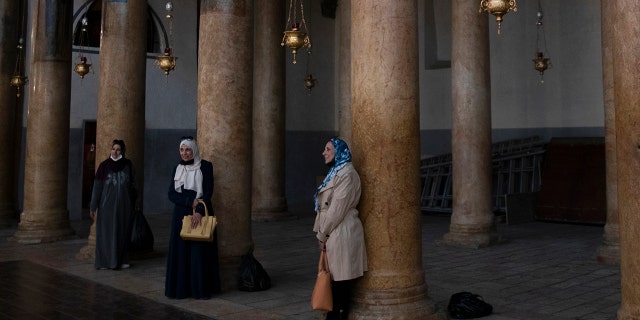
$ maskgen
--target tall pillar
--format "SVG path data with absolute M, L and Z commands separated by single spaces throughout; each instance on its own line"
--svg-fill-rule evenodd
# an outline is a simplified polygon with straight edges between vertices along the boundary
M 97 120 L 96 129 L 96 169 L 102 161 L 109 157 L 113 139 L 125 140 L 126 152 L 125 156 L 131 160 L 135 169 L 135 180 L 138 196 L 137 206 L 142 208 L 144 165 L 145 103 L 146 67 L 147 7 L 146 1 L 104 1 L 102 9 L 102 24 L 100 50 L 100 59 Z M 94 256 L 95 246 L 95 226 L 92 226 L 88 241 L 88 245 L 82 249 L 77 257 L 92 260 Z
M 200 24 L 199 37 L 197 138 L 202 158 L 213 162 L 215 183 L 212 203 L 219 222 L 217 229 L 222 290 L 226 291 L 237 288 L 237 276 L 241 256 L 247 253 L 252 244 L 251 229 L 252 144 L 253 60 L 253 0 L 202 0 L 200 11 Z
M 616 142 L 615 107 L 613 87 L 613 60 L 612 56 L 613 52 L 611 35 L 613 31 L 613 22 L 612 9 L 613 1 L 601 1 L 602 55 L 603 85 L 605 124 L 606 189 L 607 209 L 606 223 L 604 229 L 603 240 L 598 249 L 596 260 L 601 262 L 615 264 L 620 263 L 620 244 L 617 193 L 616 158 Z
M 620 246 L 621 258 L 620 262 L 621 278 L 621 305 L 617 315 L 619 320 L 640 319 L 640 254 L 640 236 L 637 230 L 640 223 L 640 189 L 638 181 L 640 174 L 640 163 L 638 155 L 640 143 L 640 107 L 640 79 L 637 72 L 640 68 L 640 25 L 637 20 L 640 15 L 640 3 L 635 0 L 619 0 L 613 1 L 612 22 L 614 27 L 613 36 L 613 57 L 614 91 L 616 139 L 618 207 L 620 234 Z
M 453 177 L 452 189 L 453 199 L 450 231 L 444 235 L 443 242 L 451 245 L 467 247 L 481 247 L 489 245 L 497 240 L 495 231 L 491 200 L 492 181 L 491 136 L 491 110 L 490 67 L 488 21 L 486 15 L 477 13 L 477 3 L 466 0 L 452 0 L 452 102 L 453 106 L 452 117 L 452 165 Z
M 422 249 L 419 199 L 420 181 L 419 166 L 420 160 L 418 67 L 417 10 L 417 1 L 379 0 L 374 7 L 369 0 L 351 1 L 352 22 L 351 29 L 352 144 L 353 162 L 361 177 L 362 193 L 359 209 L 364 228 L 368 260 L 368 271 L 359 282 L 354 294 L 354 301 L 350 319 L 440 319 L 433 302 L 429 298 L 422 265 Z M 370 56 L 378 57 L 381 63 L 371 63 Z
M 252 219 L 258 221 L 273 221 L 286 219 L 292 217 L 287 211 L 287 206 L 285 194 L 285 120 L 286 93 L 285 88 L 285 50 L 280 46 L 286 10 L 284 1 L 256 1 L 254 48 L 255 52 L 254 58 L 253 117 L 253 156 Z
M 15 146 L 17 124 L 15 114 L 17 109 L 22 107 L 23 98 L 16 96 L 16 88 L 8 85 L 16 67 L 18 41 L 21 35 L 22 24 L 21 5 L 26 2 L 18 0 L 7 0 L 0 3 L 0 83 L 5 84 L 0 87 L 0 146 Z M 18 210 L 16 191 L 18 187 L 15 175 L 19 168 L 14 160 L 15 153 L 20 153 L 20 149 L 11 148 L 11 152 L 0 152 L 0 163 L 7 164 L 0 166 L 0 228 L 16 226 Z M 21 56 L 25 56 L 24 50 Z
M 73 235 L 75 231 L 70 227 L 67 203 L 70 111 L 71 75 L 71 60 L 73 0 L 36 0 L 33 7 L 33 15 L 31 41 L 31 65 L 29 81 L 29 95 L 27 123 L 24 189 L 24 209 L 20 216 L 20 222 L 13 238 L 20 243 L 36 243 L 57 241 Z
M 337 100 L 339 119 L 339 136 L 350 145 L 352 133 L 352 127 L 351 123 L 352 119 L 351 110 L 351 59 L 350 55 L 351 19 L 351 6 L 350 1 L 341 1 L 337 8 L 337 25 L 336 32 L 337 42 L 336 55 L 338 70 L 336 73 L 337 81 L 337 91 L 338 93 Z

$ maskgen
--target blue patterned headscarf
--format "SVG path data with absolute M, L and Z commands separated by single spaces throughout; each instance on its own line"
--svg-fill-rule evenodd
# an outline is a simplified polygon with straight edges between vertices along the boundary
M 317 212 L 319 208 L 317 197 L 320 190 L 325 187 L 328 182 L 336 175 L 338 171 L 344 167 L 347 163 L 351 162 L 351 154 L 348 146 L 346 142 L 338 138 L 333 138 L 329 141 L 331 141 L 334 147 L 335 152 L 334 159 L 334 163 L 322 183 L 317 189 L 314 195 L 314 199 L 315 211 Z

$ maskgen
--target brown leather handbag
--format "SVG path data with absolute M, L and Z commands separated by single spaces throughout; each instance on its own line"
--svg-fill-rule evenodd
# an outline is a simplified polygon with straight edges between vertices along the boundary
M 318 264 L 318 273 L 311 299 L 311 305 L 312 309 L 322 311 L 331 311 L 333 308 L 333 303 L 331 285 L 331 277 L 327 257 L 325 251 L 321 251 L 320 258 Z

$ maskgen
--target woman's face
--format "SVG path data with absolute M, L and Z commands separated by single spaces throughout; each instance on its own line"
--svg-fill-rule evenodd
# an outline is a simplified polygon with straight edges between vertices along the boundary
M 110 154 L 112 156 L 110 157 L 117 158 L 121 155 L 122 152 L 121 147 L 119 144 L 115 144 L 113 145 L 112 146 Z
M 327 164 L 333 161 L 335 157 L 335 151 L 333 143 L 330 140 L 325 146 L 324 150 L 322 154 L 324 158 L 325 164 Z
M 193 150 L 185 145 L 181 145 L 180 148 L 180 155 L 182 160 L 185 161 L 189 161 L 193 159 L 194 157 Z

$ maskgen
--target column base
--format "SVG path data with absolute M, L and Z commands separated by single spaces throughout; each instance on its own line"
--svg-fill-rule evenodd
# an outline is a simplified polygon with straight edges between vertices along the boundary
M 448 318 L 445 310 L 438 310 L 434 304 L 427 295 L 427 287 L 425 283 L 422 285 L 401 289 L 375 290 L 369 289 L 357 292 L 348 317 L 352 320 L 380 319 L 407 320 L 421 319 L 426 320 L 444 320 Z
M 251 216 L 252 221 L 266 222 L 277 221 L 292 220 L 298 217 L 285 209 L 282 211 L 252 211 Z
M 37 244 L 57 241 L 70 239 L 74 238 L 75 232 L 70 226 L 63 228 L 56 229 L 36 230 L 19 230 L 15 233 L 11 239 L 12 240 L 22 244 Z
M 619 223 L 616 221 L 608 221 L 604 229 L 603 239 L 599 247 L 597 252 L 596 261 L 601 263 L 612 264 L 620 264 L 621 255 L 620 254 L 620 232 Z
M 289 220 L 294 218 L 296 216 L 288 212 L 288 208 L 285 197 L 278 197 L 276 198 L 266 198 L 259 200 L 254 200 L 252 204 L 252 208 L 251 217 L 252 221 L 264 221 L 262 222 L 276 221 Z
M 452 224 L 450 228 L 450 232 L 444 235 L 442 240 L 437 243 L 441 244 L 459 247 L 472 248 L 480 248 L 485 247 L 499 243 L 501 239 L 497 232 L 495 232 L 493 228 L 489 227 L 482 228 L 480 227 L 473 227 L 456 225 Z
M 617 245 L 602 243 L 598 249 L 596 260 L 598 262 L 608 264 L 620 264 L 620 249 L 619 245 Z
M 80 249 L 80 251 L 76 255 L 76 259 L 82 261 L 93 262 L 95 259 L 96 237 L 96 221 L 94 220 L 90 228 L 90 232 L 88 237 L 88 241 L 87 245 Z
M 80 251 L 75 255 L 76 259 L 81 261 L 88 262 L 93 262 L 95 259 L 95 245 L 93 245 L 89 245 L 89 244 L 80 249 Z
M 23 212 L 21 215 L 21 221 L 18 225 L 18 229 L 10 240 L 25 244 L 36 244 L 64 240 L 73 238 L 75 234 L 69 223 L 67 210 L 52 211 L 31 213 Z

